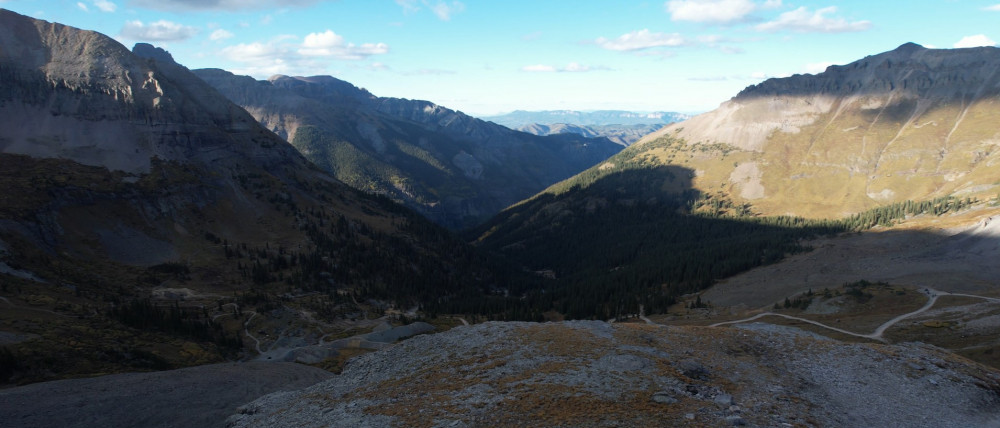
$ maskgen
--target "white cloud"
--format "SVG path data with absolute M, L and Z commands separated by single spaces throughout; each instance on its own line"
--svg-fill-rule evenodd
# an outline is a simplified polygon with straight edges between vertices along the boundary
M 667 10 L 671 15 L 671 19 L 675 21 L 687 21 L 724 24 L 744 21 L 759 6 L 750 0 L 671 0 L 666 3 Z
M 210 34 L 209 39 L 213 41 L 219 41 L 224 40 L 230 38 L 234 36 L 234 34 L 224 29 L 217 29 Z
M 783 13 L 775 20 L 758 25 L 756 30 L 767 32 L 773 32 L 786 30 L 798 32 L 814 32 L 831 33 L 854 32 L 868 30 L 872 24 L 866 20 L 850 22 L 843 18 L 835 18 L 825 16 L 836 13 L 838 7 L 832 6 L 810 12 L 805 6 L 791 11 Z
M 983 10 L 988 11 L 1000 11 L 1000 4 L 995 4 L 997 5 L 987 6 L 989 7 L 984 7 Z
M 289 58 L 295 59 L 295 54 L 286 47 L 274 42 L 256 42 L 247 44 L 241 44 L 225 47 L 220 51 L 223 56 L 232 61 L 244 64 L 244 68 L 237 68 L 231 71 L 238 74 L 247 74 L 258 77 L 265 77 L 277 74 L 290 74 L 293 69 L 300 69 L 289 63 Z
M 604 49 L 618 51 L 633 51 L 647 49 L 657 47 L 675 47 L 687 45 L 691 42 L 678 33 L 667 34 L 661 33 L 652 33 L 647 29 L 642 30 L 635 31 L 622 35 L 614 39 L 608 39 L 601 37 L 595 40 L 596 44 Z
M 345 42 L 344 38 L 330 30 L 320 33 L 311 33 L 306 36 L 298 53 L 307 56 L 322 56 L 350 60 L 359 60 L 374 55 L 388 53 L 389 47 L 384 43 L 368 43 L 357 45 L 351 43 Z
M 395 0 L 397 4 L 403 8 L 404 13 L 414 13 L 420 9 L 420 7 L 417 0 Z
M 106 0 L 94 0 L 93 3 L 97 8 L 104 12 L 111 13 L 116 10 L 116 4 L 110 1 Z
M 550 65 L 537 64 L 525 66 L 521 68 L 522 71 L 531 72 L 553 72 L 557 71 L 555 67 Z
M 450 20 L 452 14 L 463 12 L 465 8 L 464 4 L 458 1 L 454 1 L 449 4 L 443 1 L 438 2 L 430 7 L 436 16 L 440 19 L 446 21 Z
M 603 71 L 609 71 L 610 68 L 603 66 L 596 66 L 584 65 L 572 62 L 558 71 L 565 72 L 580 72 Z
M 413 14 L 420 10 L 421 6 L 429 8 L 438 18 L 444 21 L 449 21 L 453 15 L 461 12 L 465 10 L 465 4 L 456 0 L 449 2 L 442 0 L 433 1 L 429 0 L 395 0 L 396 4 L 402 7 L 405 14 Z
M 996 46 L 997 43 L 993 40 L 982 34 L 967 36 L 963 38 L 954 44 L 954 48 L 964 48 L 988 46 Z
M 119 34 L 122 37 L 126 39 L 144 41 L 179 41 L 189 39 L 199 31 L 195 28 L 164 20 L 153 22 L 147 25 L 140 21 L 136 20 L 126 22 Z
M 247 62 L 261 60 L 270 59 L 280 55 L 281 51 L 278 47 L 271 43 L 254 42 L 247 44 L 240 44 L 226 47 L 222 49 L 222 54 L 230 59 L 243 62 Z
M 77 2 L 76 5 L 78 8 L 85 12 L 89 12 L 88 7 L 87 5 L 81 2 Z
M 316 3 L 322 0 L 130 0 L 131 4 L 143 8 L 168 11 L 189 10 L 214 10 L 231 11 L 308 6 Z
M 531 72 L 568 72 L 573 73 L 597 71 L 607 71 L 611 69 L 604 66 L 592 66 L 580 64 L 575 62 L 572 62 L 563 67 L 558 67 L 542 64 L 529 65 L 521 68 L 522 71 Z

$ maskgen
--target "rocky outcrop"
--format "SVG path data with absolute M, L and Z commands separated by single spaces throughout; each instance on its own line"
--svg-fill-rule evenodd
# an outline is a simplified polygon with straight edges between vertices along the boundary
M 367 91 L 329 76 L 293 77 L 278 75 L 263 82 L 217 70 L 195 70 L 198 75 L 249 112 L 263 125 L 289 141 L 311 160 L 347 183 L 362 190 L 386 195 L 409 206 L 437 223 L 457 230 L 476 224 L 506 207 L 607 158 L 622 148 L 604 138 L 586 138 L 575 135 L 541 137 L 509 129 L 426 101 L 376 97 Z
M 1000 373 L 928 346 L 911 344 L 893 346 L 843 343 L 780 327 L 760 325 L 732 328 L 671 327 L 595 322 L 538 323 L 492 323 L 456 328 L 441 334 L 419 336 L 388 349 L 352 360 L 341 376 L 296 392 L 273 394 L 241 407 L 229 420 L 232 427 L 447 426 L 717 426 L 888 426 L 943 427 L 994 426 L 1000 422 Z

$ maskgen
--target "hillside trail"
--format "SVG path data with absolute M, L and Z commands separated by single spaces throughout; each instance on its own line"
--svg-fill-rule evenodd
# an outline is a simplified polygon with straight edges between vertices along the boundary
M 709 327 L 717 327 L 753 321 L 760 319 L 767 316 L 775 316 L 807 323 L 813 325 L 830 330 L 856 337 L 877 340 L 882 342 L 886 342 L 883 335 L 886 330 L 901 321 L 924 312 L 932 308 L 940 296 L 955 296 L 975 298 L 986 300 L 991 302 L 1000 303 L 1000 298 L 995 298 L 969 294 L 944 292 L 930 288 L 924 288 L 923 293 L 928 296 L 928 301 L 920 308 L 914 311 L 900 315 L 884 323 L 878 327 L 870 334 L 863 334 L 857 333 L 831 326 L 812 320 L 799 317 L 771 312 L 764 312 L 748 318 L 731 321 L 721 322 L 709 325 Z

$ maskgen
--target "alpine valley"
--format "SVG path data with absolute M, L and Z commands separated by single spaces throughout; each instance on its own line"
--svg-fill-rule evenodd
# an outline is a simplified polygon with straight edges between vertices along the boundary
M 771 79 L 747 88 L 715 110 L 661 128 L 628 145 L 571 133 L 538 137 L 423 101 L 380 97 L 331 76 L 275 76 L 264 82 L 218 69 L 187 70 L 162 49 L 142 42 L 130 50 L 108 36 L 0 10 L 0 414 L 8 427 L 677 426 L 893 426 L 938 427 L 1000 426 L 1000 220 L 1000 75 L 1000 48 L 930 49 L 911 44 L 815 74 Z
M 367 192 L 382 194 L 406 205 L 435 222 L 453 229 L 461 229 L 479 224 L 508 206 L 617 153 L 622 147 L 598 135 L 563 134 L 545 137 L 515 131 L 424 101 L 377 97 L 348 83 L 329 76 L 293 77 L 278 75 L 263 82 L 217 69 L 204 69 L 195 73 L 254 116 L 261 124 L 286 139 L 310 160 L 349 185 Z

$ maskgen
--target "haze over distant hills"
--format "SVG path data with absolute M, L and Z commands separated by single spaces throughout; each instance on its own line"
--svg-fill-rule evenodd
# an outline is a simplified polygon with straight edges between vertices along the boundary
M 512 128 L 516 128 L 532 124 L 551 124 L 560 123 L 587 126 L 667 124 L 684 120 L 692 116 L 686 114 L 673 112 L 636 112 L 617 110 L 580 111 L 572 110 L 561 110 L 531 111 L 517 110 L 506 114 L 482 117 L 483 120 L 488 120 Z
M 603 137 L 623 146 L 627 146 L 667 124 L 688 119 L 690 115 L 671 112 L 634 112 L 614 110 L 588 111 L 561 110 L 545 111 L 523 111 L 519 110 L 504 115 L 490 116 L 482 118 L 508 127 L 537 135 L 577 134 L 592 138 Z
M 263 125 L 289 141 L 309 159 L 355 188 L 386 195 L 405 204 L 438 223 L 454 229 L 475 225 L 510 205 L 611 156 L 622 148 L 599 136 L 584 137 L 574 134 L 543 137 L 515 131 L 424 101 L 377 97 L 348 83 L 329 76 L 297 77 L 275 76 L 264 82 L 218 70 L 205 69 L 194 72 L 257 118 Z

